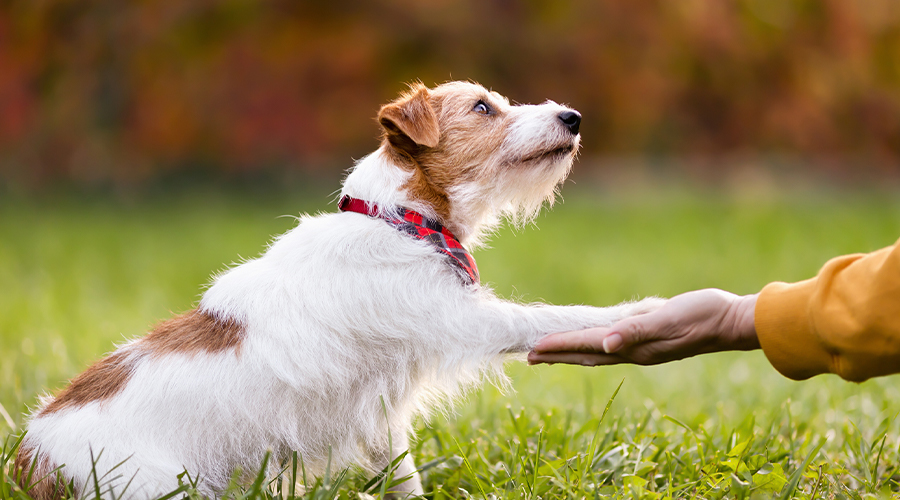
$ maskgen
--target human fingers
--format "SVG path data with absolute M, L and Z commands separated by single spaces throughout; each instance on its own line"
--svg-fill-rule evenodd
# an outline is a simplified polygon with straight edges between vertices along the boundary
M 638 345 L 664 342 L 675 348 L 681 347 L 685 343 L 697 342 L 699 348 L 704 342 L 717 340 L 721 333 L 720 329 L 723 317 L 737 298 L 734 294 L 716 289 L 705 289 L 681 294 L 670 299 L 659 309 L 650 313 L 626 318 L 611 326 L 607 338 L 603 341 L 606 353 L 612 353 Z
M 585 366 L 592 366 L 609 365 L 625 363 L 630 361 L 618 356 L 591 352 L 555 352 L 537 353 L 533 351 L 528 354 L 528 361 L 529 365 L 533 365 L 545 363 L 550 364 L 558 363 Z
M 624 348 L 640 344 L 659 336 L 667 334 L 672 320 L 666 305 L 660 310 L 623 319 L 610 327 L 597 327 L 580 330 L 551 334 L 543 338 L 534 348 L 535 353 L 560 352 L 615 353 Z
M 670 333 L 672 320 L 670 312 L 666 305 L 662 308 L 653 312 L 623 319 L 604 330 L 604 338 L 600 341 L 604 352 L 608 354 L 612 354 L 628 348 L 652 341 L 668 339 Z
M 556 352 L 603 352 L 603 342 L 609 332 L 608 328 L 597 327 L 567 332 L 556 333 L 549 335 L 540 340 L 533 350 L 537 353 Z

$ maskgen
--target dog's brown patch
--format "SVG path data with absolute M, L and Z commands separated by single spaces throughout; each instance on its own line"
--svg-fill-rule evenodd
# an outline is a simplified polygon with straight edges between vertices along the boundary
M 67 387 L 40 411 L 39 415 L 50 414 L 67 408 L 80 406 L 94 401 L 105 400 L 117 394 L 124 388 L 134 369 L 139 353 L 134 353 L 129 350 L 120 350 L 104 358 L 90 366 L 86 371 L 75 377 Z
M 427 165 L 422 165 L 418 159 L 425 152 L 438 146 L 441 136 L 441 130 L 430 97 L 429 91 L 422 83 L 410 85 L 410 91 L 401 95 L 397 100 L 383 106 L 378 112 L 378 120 L 383 129 L 385 142 L 390 146 L 389 151 L 395 164 L 408 167 L 413 175 L 404 187 L 410 194 L 411 198 L 428 204 L 445 224 L 450 218 L 450 204 L 446 191 L 430 178 L 430 173 Z
M 493 175 L 480 168 L 485 160 L 499 148 L 504 137 L 507 124 L 498 99 L 502 98 L 476 85 L 450 83 L 430 90 L 421 84 L 413 84 L 409 92 L 380 109 L 378 119 L 384 131 L 384 140 L 389 146 L 392 162 L 411 169 L 412 175 L 404 187 L 411 198 L 429 205 L 445 226 L 452 227 L 451 209 L 447 189 L 472 179 L 479 173 Z M 480 101 L 490 104 L 493 111 L 486 116 L 472 112 L 472 108 Z
M 410 91 L 402 95 L 396 100 L 381 107 L 378 114 L 378 120 L 385 132 L 385 137 L 395 148 L 413 154 L 423 147 L 432 148 L 438 145 L 441 133 L 436 116 L 429 100 L 429 91 L 423 84 L 415 84 L 410 86 Z
M 238 350 L 244 335 L 244 329 L 242 325 L 233 319 L 218 319 L 207 312 L 195 309 L 161 323 L 150 333 L 138 341 L 137 347 L 151 354 L 185 353 L 190 354 L 205 352 L 214 353 L 232 349 Z
M 90 366 L 86 371 L 75 377 L 65 389 L 40 411 L 38 415 L 46 415 L 68 408 L 81 406 L 91 402 L 109 399 L 123 390 L 141 358 L 146 355 L 159 355 L 175 353 L 195 354 L 201 352 L 215 353 L 230 349 L 238 349 L 244 334 L 244 328 L 234 320 L 219 320 L 205 311 L 193 310 L 159 324 L 146 336 L 131 345 L 124 347 Z
M 403 187 L 407 192 L 411 199 L 426 203 L 435 213 L 443 224 L 447 225 L 450 220 L 450 202 L 446 190 L 438 184 L 439 180 L 433 179 L 429 168 L 418 161 L 421 153 L 412 156 L 399 153 L 395 150 L 391 150 L 392 160 L 395 164 L 405 166 L 411 171 L 412 175 Z
M 55 469 L 58 467 L 45 456 L 40 454 L 35 458 L 35 450 L 24 441 L 18 450 L 13 466 L 12 474 L 18 485 L 24 490 L 35 500 L 57 500 L 65 497 L 66 489 L 66 482 L 61 473 Z

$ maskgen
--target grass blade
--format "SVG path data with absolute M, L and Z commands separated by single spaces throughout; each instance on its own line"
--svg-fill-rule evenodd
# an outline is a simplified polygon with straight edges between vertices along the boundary
M 827 438 L 822 438 L 812 452 L 808 454 L 806 458 L 798 469 L 794 471 L 780 496 L 781 500 L 787 500 L 791 498 L 804 472 L 812 460 L 818 453 L 827 441 Z

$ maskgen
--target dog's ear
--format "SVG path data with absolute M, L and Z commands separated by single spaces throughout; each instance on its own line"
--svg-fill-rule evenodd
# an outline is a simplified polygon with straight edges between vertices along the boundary
M 385 136 L 392 146 L 413 155 L 423 147 L 433 148 L 437 146 L 440 136 L 440 131 L 435 113 L 430 104 L 428 89 L 422 84 L 412 85 L 410 91 L 395 101 L 383 106 L 378 113 L 378 121 L 385 131 Z

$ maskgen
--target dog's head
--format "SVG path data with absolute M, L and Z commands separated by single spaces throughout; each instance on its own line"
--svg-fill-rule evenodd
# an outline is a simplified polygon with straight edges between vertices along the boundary
M 416 83 L 398 99 L 382 107 L 377 118 L 383 130 L 382 150 L 389 158 L 389 163 L 398 166 L 408 174 L 401 187 L 408 202 L 436 216 L 461 239 L 476 245 L 479 234 L 496 224 L 500 216 L 506 215 L 518 222 L 532 219 L 545 201 L 553 201 L 558 186 L 568 174 L 580 143 L 579 128 L 581 116 L 578 112 L 550 101 L 540 105 L 511 105 L 506 98 L 477 84 L 465 82 L 449 82 L 431 89 Z

